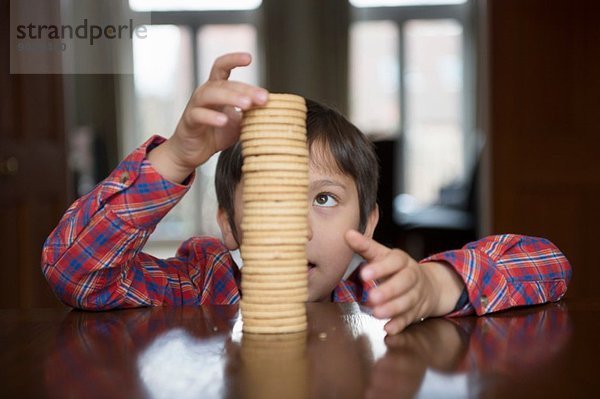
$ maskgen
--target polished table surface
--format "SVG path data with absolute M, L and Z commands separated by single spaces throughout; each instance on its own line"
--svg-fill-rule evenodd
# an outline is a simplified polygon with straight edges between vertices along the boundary
M 600 387 L 600 302 L 568 301 L 499 313 L 493 316 L 431 319 L 411 326 L 397 336 L 385 336 L 383 322 L 370 316 L 369 309 L 355 304 L 307 304 L 309 328 L 304 334 L 258 335 L 242 334 L 238 306 L 174 307 L 149 308 L 95 313 L 60 309 L 0 310 L 0 340 L 2 347 L 0 370 L 0 397 L 121 398 L 387 398 L 417 397 L 426 398 L 483 397 L 487 398 L 544 397 L 597 397 Z

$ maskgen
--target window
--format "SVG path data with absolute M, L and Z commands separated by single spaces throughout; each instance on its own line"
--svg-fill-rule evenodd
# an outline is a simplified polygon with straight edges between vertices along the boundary
M 370 0 L 349 0 L 353 6 L 353 21 L 350 28 L 350 117 L 365 133 L 374 137 L 396 138 L 400 150 L 395 192 L 411 199 L 412 204 L 427 205 L 436 202 L 442 187 L 465 179 L 472 157 L 465 148 L 473 148 L 465 144 L 472 138 L 470 131 L 472 112 L 468 109 L 471 83 L 465 80 L 465 67 L 469 70 L 465 32 L 467 9 L 466 1 Z
M 259 85 L 260 58 L 257 42 L 257 11 L 252 11 L 260 5 L 260 0 L 212 1 L 204 0 L 180 1 L 146 0 L 141 1 L 129 0 L 130 7 L 137 12 L 152 11 L 152 25 L 148 27 L 147 38 L 133 38 L 133 56 L 134 74 L 131 104 L 126 104 L 126 109 L 130 109 L 134 115 L 131 119 L 134 139 L 122 137 L 124 155 L 132 149 L 132 141 L 137 146 L 154 134 L 170 137 L 194 89 L 205 81 L 215 58 L 227 52 L 236 51 L 246 51 L 252 53 L 254 61 L 250 67 L 233 70 L 231 79 Z M 220 236 L 216 218 L 217 203 L 214 187 L 216 156 L 197 169 L 195 184 L 190 191 L 163 219 L 149 239 L 144 251 L 163 258 L 171 256 L 182 241 L 194 235 L 205 235 Z M 187 12 L 170 12 L 184 9 Z
M 399 34 L 397 25 L 391 21 L 366 21 L 353 24 L 350 30 L 350 101 L 350 112 L 352 120 L 361 130 L 378 137 L 392 136 L 396 135 L 399 129 L 400 117 L 399 75 Z
M 148 27 L 147 39 L 134 38 L 133 47 L 136 129 L 136 137 L 139 144 L 156 133 L 166 138 L 172 133 L 193 89 L 193 72 L 190 30 L 185 27 L 173 25 L 155 25 Z M 190 236 L 195 228 L 193 222 L 197 217 L 195 204 L 198 199 L 196 193 L 192 191 L 178 204 L 174 212 L 170 212 L 156 228 L 153 237 L 162 240 L 176 240 L 184 235 Z
M 410 20 L 404 26 L 405 48 L 405 68 L 404 73 L 406 110 L 404 163 L 406 170 L 404 174 L 405 192 L 414 196 L 422 203 L 432 203 L 437 199 L 439 190 L 442 186 L 464 178 L 464 165 L 462 119 L 463 82 L 462 75 L 462 29 L 460 24 L 454 20 Z

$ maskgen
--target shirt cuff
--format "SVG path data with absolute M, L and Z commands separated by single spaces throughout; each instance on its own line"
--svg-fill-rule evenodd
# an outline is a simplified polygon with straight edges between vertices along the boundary
M 511 303 L 508 284 L 504 276 L 496 270 L 493 260 L 485 253 L 479 250 L 467 249 L 448 251 L 428 257 L 420 262 L 439 262 L 447 264 L 457 272 L 465 284 L 465 288 L 468 296 L 468 304 L 458 309 L 456 309 L 448 316 L 465 315 L 474 312 L 479 315 L 485 314 L 504 309 L 516 305 Z
M 466 286 L 462 291 L 460 296 L 452 312 L 452 313 L 457 312 L 466 306 L 469 302 L 469 298 L 467 288 L 466 290 Z
M 128 223 L 140 229 L 152 229 L 174 207 L 190 188 L 194 178 L 194 173 L 182 184 L 173 183 L 163 178 L 146 158 L 149 151 L 167 140 L 159 136 L 153 136 L 141 146 L 123 160 L 105 181 L 103 191 L 100 197 L 100 201 L 106 201 L 104 206 L 108 206 L 112 212 Z

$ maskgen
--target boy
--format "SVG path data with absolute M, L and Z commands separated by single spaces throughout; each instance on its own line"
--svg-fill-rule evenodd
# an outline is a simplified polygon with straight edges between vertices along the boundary
M 235 145 L 240 135 L 240 111 L 266 104 L 269 94 L 263 89 L 227 80 L 232 69 L 248 65 L 252 61 L 248 53 L 235 53 L 223 56 L 215 61 L 208 81 L 194 92 L 172 136 L 167 140 L 155 136 L 126 158 L 112 174 L 92 191 L 74 203 L 45 243 L 42 260 L 42 269 L 53 290 L 64 303 L 78 308 L 94 310 L 169 304 L 219 304 L 238 303 L 240 274 L 229 253 L 241 243 L 241 157 Z M 446 315 L 483 314 L 516 306 L 559 300 L 564 295 L 571 273 L 569 263 L 559 250 L 547 240 L 513 235 L 489 237 L 468 245 L 464 249 L 435 255 L 418 263 L 400 250 L 386 248 L 371 239 L 379 217 L 376 203 L 377 181 L 377 162 L 372 147 L 362 134 L 339 114 L 309 101 L 307 124 L 310 149 L 309 188 L 310 207 L 307 252 L 309 263 L 309 301 L 365 301 L 367 297 L 376 317 L 391 319 L 384 328 L 391 335 L 426 317 Z M 156 225 L 185 193 L 192 183 L 194 170 L 217 152 L 223 150 L 216 177 L 219 200 L 218 222 L 223 235 L 223 243 L 213 238 L 194 237 L 182 244 L 175 258 L 160 260 L 139 251 Z M 367 261 L 347 279 L 342 279 L 354 251 Z

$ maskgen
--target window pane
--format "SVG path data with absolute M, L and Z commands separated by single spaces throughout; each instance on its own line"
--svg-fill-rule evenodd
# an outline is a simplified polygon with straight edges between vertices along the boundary
M 145 140 L 154 134 L 171 135 L 191 94 L 193 86 L 191 42 L 190 32 L 182 27 L 171 25 L 153 25 L 148 27 L 148 34 L 145 39 L 133 38 L 134 71 L 134 80 L 138 111 L 138 117 L 137 124 L 142 135 L 140 140 Z
M 398 133 L 400 120 L 399 79 L 399 32 L 396 24 L 389 21 L 377 21 L 373 22 L 356 22 L 351 25 L 350 39 L 350 115 L 352 122 L 368 135 L 391 136 Z
M 200 82 L 206 81 L 209 75 L 212 64 L 217 57 L 226 53 L 240 51 L 249 52 L 254 59 L 248 67 L 234 69 L 231 74 L 230 79 L 255 85 L 259 85 L 259 71 L 260 61 L 258 56 L 256 27 L 248 24 L 236 24 L 234 25 L 207 25 L 198 31 L 197 37 L 198 45 L 198 72 Z M 199 201 L 198 208 L 200 213 L 199 218 L 201 222 L 199 228 L 200 234 L 220 237 L 220 231 L 216 221 L 217 203 L 214 185 L 214 176 L 218 153 L 206 163 L 199 168 L 196 183 L 199 193 Z
M 430 203 L 436 200 L 441 186 L 464 177 L 464 145 L 462 129 L 463 69 L 462 26 L 454 20 L 415 20 L 407 23 L 404 30 L 405 40 L 405 65 L 404 78 L 406 94 L 405 179 L 405 192 L 412 195 L 423 203 Z
M 258 8 L 262 2 L 261 0 L 129 0 L 130 9 L 137 11 L 187 11 L 210 10 L 248 10 Z
M 247 67 L 233 69 L 230 79 L 256 85 L 258 84 L 259 60 L 257 56 L 257 34 L 256 29 L 253 25 L 245 24 L 237 24 L 235 25 L 207 25 L 198 31 L 198 36 L 199 72 L 200 82 L 204 82 L 208 78 L 212 64 L 216 58 L 226 53 L 243 51 L 248 52 L 252 55 L 253 59 L 252 63 Z
M 133 38 L 134 79 L 136 106 L 136 140 L 139 144 L 154 134 L 170 137 L 193 90 L 193 80 L 191 42 L 191 34 L 186 28 L 172 25 L 149 25 L 146 39 Z M 181 240 L 190 237 L 194 231 L 195 195 L 191 190 L 184 198 L 160 223 L 152 236 L 152 240 Z

